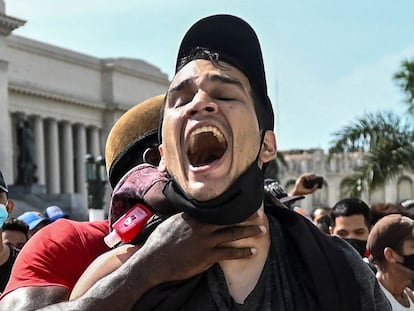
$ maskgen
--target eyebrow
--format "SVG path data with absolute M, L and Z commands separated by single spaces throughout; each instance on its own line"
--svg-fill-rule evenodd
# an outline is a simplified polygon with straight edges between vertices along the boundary
M 220 82 L 222 83 L 234 85 L 238 87 L 245 93 L 246 93 L 246 91 L 242 83 L 238 80 L 234 78 L 224 75 L 215 74 L 213 75 L 207 75 L 207 79 L 212 82 Z M 169 94 L 180 91 L 181 90 L 190 85 L 194 85 L 194 82 L 192 78 L 189 78 L 182 81 L 176 86 L 172 88 L 168 91 Z

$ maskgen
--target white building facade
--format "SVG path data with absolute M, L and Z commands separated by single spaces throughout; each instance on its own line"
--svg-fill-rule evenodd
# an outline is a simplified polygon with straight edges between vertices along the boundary
M 18 162 L 20 156 L 31 156 L 35 164 L 35 173 L 37 184 L 43 187 L 45 192 L 50 195 L 79 194 L 84 197 L 86 192 L 84 159 L 87 153 L 96 157 L 104 154 L 106 138 L 112 126 L 125 111 L 145 99 L 165 92 L 169 83 L 168 76 L 156 67 L 141 60 L 121 58 L 111 59 L 102 59 L 79 53 L 22 37 L 13 35 L 11 31 L 25 24 L 23 20 L 6 15 L 4 2 L 0 0 L 0 122 L 1 126 L 0 145 L 0 168 L 7 182 L 12 185 L 16 182 L 19 173 Z M 19 141 L 19 128 L 25 122 L 33 136 L 28 153 L 23 155 Z M 77 205 L 82 205 L 86 200 L 80 199 Z
M 298 176 L 304 173 L 312 173 L 323 176 L 325 181 L 322 189 L 318 189 L 315 193 L 298 202 L 299 205 L 310 212 L 314 208 L 320 206 L 326 206 L 331 207 L 339 200 L 345 198 L 345 195 L 341 193 L 341 185 L 347 177 L 351 175 L 356 167 L 362 164 L 363 158 L 363 154 L 358 152 L 343 154 L 337 154 L 328 162 L 328 155 L 321 149 L 311 149 L 307 150 L 293 150 L 284 152 L 284 156 L 287 163 L 287 167 L 281 166 L 279 176 L 281 184 L 284 188 L 289 190 L 294 184 Z M 382 203 L 397 203 L 407 199 L 414 199 L 414 175 L 407 172 L 393 179 L 384 186 L 377 189 L 371 193 L 363 193 L 362 199 L 369 204 Z
M 169 83 L 168 76 L 156 67 L 142 60 L 121 58 L 111 59 L 102 59 L 14 35 L 12 31 L 24 25 L 26 21 L 6 15 L 4 0 L 0 0 L 0 168 L 8 184 L 14 185 L 19 176 L 18 163 L 22 153 L 18 135 L 22 125 L 26 123 L 33 136 L 31 145 L 27 152 L 32 157 L 36 167 L 35 174 L 41 195 L 46 194 L 50 204 L 61 202 L 60 206 L 69 212 L 83 218 L 87 211 L 85 168 L 85 155 L 90 154 L 96 157 L 104 154 L 106 138 L 112 126 L 125 111 L 145 99 L 166 92 Z M 288 168 L 281 166 L 279 176 L 285 189 L 290 189 L 299 175 L 306 172 L 312 172 L 325 178 L 325 183 L 322 189 L 297 203 L 310 212 L 316 206 L 331 206 L 343 197 L 340 192 L 340 186 L 343 181 L 362 160 L 362 155 L 357 153 L 335 156 L 332 161 L 327 162 L 327 155 L 319 149 L 285 152 L 285 158 L 288 163 Z M 402 200 L 414 198 L 413 175 L 407 173 L 397 178 L 373 193 L 365 193 L 363 199 L 369 203 L 384 202 L 398 202 Z M 21 193 L 12 199 L 19 200 L 18 208 L 27 203 L 27 209 L 37 208 L 44 209 L 46 203 L 37 196 Z M 31 187 L 30 192 L 39 191 Z M 15 215 L 23 211 L 18 209 Z M 106 208 L 109 200 L 107 195 Z

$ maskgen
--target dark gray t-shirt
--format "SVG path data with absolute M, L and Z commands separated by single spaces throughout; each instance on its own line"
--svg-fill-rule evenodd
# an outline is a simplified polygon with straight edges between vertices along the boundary
M 151 290 L 140 299 L 133 310 L 182 311 L 237 311 L 241 310 L 252 311 L 339 311 L 392 311 L 391 306 L 380 288 L 373 272 L 354 249 L 346 242 L 339 238 L 326 236 L 321 233 L 312 223 L 293 212 L 286 211 L 282 206 L 282 211 L 275 216 L 268 214 L 270 227 L 271 243 L 268 257 L 257 284 L 243 304 L 236 303 L 229 293 L 223 271 L 217 263 L 204 273 L 189 280 L 164 284 Z M 313 270 L 306 269 L 311 266 Z
M 187 310 L 210 311 L 270 311 L 274 310 L 283 311 L 302 311 L 321 310 L 308 274 L 303 265 L 297 260 L 292 258 L 295 254 L 294 246 L 286 245 L 279 222 L 273 217 L 269 215 L 270 219 L 272 243 L 268 258 L 258 282 L 243 304 L 236 303 L 230 295 L 228 291 L 224 274 L 219 265 L 214 266 L 206 272 L 205 276 L 207 285 L 198 288 L 184 309 Z M 389 303 L 382 292 L 372 271 L 349 244 L 338 238 L 333 238 L 339 245 L 354 271 L 357 282 L 348 286 L 357 286 L 361 295 L 360 301 L 361 311 L 384 311 L 391 310 Z M 336 310 L 338 306 L 332 306 L 332 311 Z

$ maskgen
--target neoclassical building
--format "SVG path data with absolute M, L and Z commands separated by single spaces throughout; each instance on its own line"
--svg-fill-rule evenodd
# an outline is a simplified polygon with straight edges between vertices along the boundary
M 325 181 L 324 186 L 313 194 L 298 202 L 299 205 L 309 211 L 318 206 L 327 206 L 331 207 L 339 200 L 345 197 L 341 192 L 341 185 L 344 181 L 346 177 L 352 174 L 354 168 L 362 163 L 364 154 L 360 153 L 337 154 L 328 162 L 328 155 L 321 149 L 309 149 L 307 150 L 292 150 L 284 152 L 284 156 L 288 166 L 286 167 L 281 166 L 279 176 L 281 183 L 286 189 L 290 189 L 293 185 L 297 177 L 306 172 L 313 173 L 323 176 Z M 372 193 L 364 193 L 362 199 L 370 204 L 379 203 L 395 203 L 414 198 L 414 175 L 409 173 L 405 173 L 389 182 L 384 186 L 376 190 Z
M 12 198 L 18 202 L 14 215 L 32 209 L 43 210 L 49 204 L 56 204 L 79 219 L 88 218 L 85 170 L 85 155 L 90 154 L 95 157 L 103 155 L 106 138 L 113 124 L 128 109 L 145 99 L 165 92 L 169 83 L 168 76 L 158 68 L 142 60 L 121 58 L 102 59 L 14 35 L 12 31 L 26 24 L 24 20 L 6 15 L 5 2 L 0 0 L 0 168 L 11 187 L 33 173 L 36 178 L 36 184 L 29 188 L 13 187 L 18 190 L 11 191 Z M 341 198 L 340 186 L 343 181 L 362 160 L 362 155 L 357 153 L 336 155 L 331 162 L 326 162 L 327 156 L 321 149 L 285 151 L 288 168 L 281 167 L 280 178 L 283 186 L 288 190 L 299 175 L 305 172 L 312 172 L 325 178 L 324 187 L 298 203 L 309 211 L 314 207 L 322 205 L 331 206 Z M 395 202 L 414 197 L 413 174 L 404 174 L 373 193 L 363 195 L 369 203 L 382 202 Z M 33 168 L 21 168 L 22 158 L 33 160 Z M 108 205 L 110 191 L 107 191 L 106 208 Z
M 102 59 L 61 48 L 19 36 L 13 35 L 12 31 L 25 24 L 24 20 L 6 15 L 5 2 L 0 0 L 0 121 L 1 126 L 0 145 L 0 169 L 8 183 L 12 186 L 26 175 L 30 175 L 32 167 L 22 169 L 20 165 L 22 158 L 33 160 L 33 171 L 37 187 L 23 188 L 23 192 L 13 192 L 21 206 L 41 208 L 44 203 L 38 196 L 28 196 L 27 191 L 42 194 L 44 199 L 61 203 L 61 207 L 75 214 L 82 214 L 86 208 L 85 155 L 90 154 L 95 157 L 104 154 L 105 141 L 111 127 L 126 110 L 145 99 L 165 92 L 169 82 L 168 76 L 155 66 L 144 61 L 136 59 L 118 58 Z

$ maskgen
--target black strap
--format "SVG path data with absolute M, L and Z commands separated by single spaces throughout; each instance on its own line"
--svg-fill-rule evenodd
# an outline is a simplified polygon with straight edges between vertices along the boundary
M 356 311 L 361 310 L 360 296 L 354 272 L 343 251 L 333 238 L 322 233 L 319 229 L 303 216 L 287 209 L 281 202 L 280 205 L 267 207 L 266 210 L 277 218 L 280 222 L 284 231 L 297 247 L 297 251 L 309 274 L 314 287 L 315 296 L 318 300 L 322 311 L 342 310 L 345 311 Z
M 282 229 L 290 241 L 296 245 L 297 252 L 309 275 L 314 295 L 322 311 L 361 311 L 360 298 L 357 283 L 353 270 L 346 258 L 343 250 L 332 238 L 320 232 L 318 228 L 302 216 L 286 208 L 283 204 L 280 203 L 266 208 L 267 212 L 277 218 L 281 225 Z M 156 310 L 163 311 L 181 310 L 204 278 L 202 274 L 185 281 L 165 283 L 155 287 L 147 292 L 135 305 L 133 310 L 146 311 Z M 149 231 L 154 229 L 162 220 L 158 218 Z

